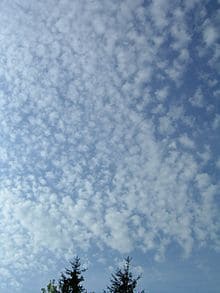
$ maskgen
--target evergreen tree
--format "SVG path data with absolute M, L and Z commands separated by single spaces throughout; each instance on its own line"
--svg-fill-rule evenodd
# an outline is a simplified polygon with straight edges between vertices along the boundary
M 51 280 L 47 286 L 47 289 L 43 288 L 41 289 L 42 293 L 59 293 L 59 292 L 56 285 L 55 284 L 55 280 L 52 281 Z
M 81 284 L 84 280 L 84 278 L 82 275 L 82 273 L 86 271 L 86 269 L 81 269 L 80 257 L 77 257 L 73 260 L 75 261 L 70 262 L 71 266 L 71 269 L 66 269 L 65 273 L 62 273 L 61 278 L 59 281 L 59 287 L 61 291 L 61 293 L 75 293 L 86 292 L 86 291 Z
M 140 274 L 137 278 L 133 278 L 133 276 L 131 272 L 130 273 L 130 268 L 131 258 L 129 257 L 128 256 L 125 260 L 125 264 L 122 269 L 118 269 L 116 272 L 117 273 L 112 274 L 111 283 L 111 285 L 107 287 L 107 292 L 114 293 L 131 293 L 135 292 L 134 289 L 135 289 L 137 285 L 137 281 L 141 278 Z

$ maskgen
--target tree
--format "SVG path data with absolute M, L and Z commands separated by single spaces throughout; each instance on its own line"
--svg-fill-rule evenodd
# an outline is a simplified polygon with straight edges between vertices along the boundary
M 112 274 L 111 283 L 111 285 L 107 287 L 107 292 L 114 293 L 131 293 L 135 292 L 134 289 L 135 289 L 137 285 L 137 281 L 140 279 L 141 275 L 140 274 L 137 278 L 133 278 L 133 276 L 131 272 L 130 271 L 130 264 L 132 259 L 129 257 L 128 256 L 125 260 L 125 264 L 122 269 L 117 269 L 116 273 Z
M 51 280 L 47 286 L 47 289 L 43 288 L 41 289 L 42 293 L 59 293 L 59 292 L 56 285 L 55 284 L 55 280 L 52 281 Z
M 75 293 L 86 292 L 86 291 L 80 283 L 82 283 L 84 280 L 84 276 L 83 278 L 82 273 L 86 271 L 86 269 L 81 269 L 80 257 L 76 257 L 71 263 L 70 261 L 71 267 L 71 269 L 66 269 L 65 273 L 62 273 L 61 278 L 59 281 L 59 287 L 61 291 L 61 293 Z

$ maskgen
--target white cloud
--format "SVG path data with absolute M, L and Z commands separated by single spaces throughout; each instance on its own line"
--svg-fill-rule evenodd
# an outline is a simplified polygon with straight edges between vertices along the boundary
M 110 234 L 111 235 L 107 236 L 106 243 L 108 245 L 115 249 L 119 249 L 121 252 L 126 253 L 130 252 L 132 250 L 133 244 L 132 246 L 131 236 L 129 236 L 129 229 L 127 223 L 127 217 L 126 213 L 122 213 L 118 212 L 113 209 L 112 209 L 108 211 L 105 217 L 106 224 L 107 226 L 110 230 Z
M 156 98 L 160 101 L 164 101 L 168 96 L 168 88 L 166 87 L 161 89 L 160 89 L 155 92 L 155 94 Z
M 213 129 L 216 130 L 219 128 L 220 128 L 220 115 L 218 114 L 216 114 L 212 125 Z
M 201 173 L 203 174 L 198 174 L 196 177 L 196 181 L 199 188 L 202 189 L 209 186 L 211 182 L 210 181 L 209 175 L 205 173 Z
M 220 158 L 218 158 L 216 162 L 216 165 L 219 170 L 220 168 Z
M 166 254 L 167 247 L 174 242 L 179 244 L 188 256 L 201 240 L 204 246 L 219 246 L 214 198 L 217 191 L 212 175 L 201 171 L 205 162 L 212 159 L 212 149 L 202 151 L 196 139 L 192 140 L 191 131 L 196 134 L 195 138 L 203 134 L 198 131 L 202 126 L 194 123 L 195 118 L 188 112 L 186 94 L 179 94 L 184 88 L 178 89 L 185 81 L 183 77 L 191 57 L 188 45 L 192 45 L 186 15 L 196 3 L 179 7 L 178 1 L 152 1 L 147 10 L 141 1 L 126 1 L 122 3 L 103 1 L 60 1 L 54 5 L 48 0 L 41 3 L 22 1 L 18 8 L 7 2 L 0 12 L 0 24 L 4 31 L 0 37 L 1 73 L 0 90 L 0 205 L 1 219 L 0 258 L 2 282 L 18 282 L 27 271 L 35 272 L 49 269 L 48 263 L 56 262 L 64 256 L 67 260 L 79 249 L 87 250 L 94 246 L 103 249 L 113 249 L 121 253 L 128 253 L 136 249 L 146 252 L 153 251 L 157 260 L 161 260 Z M 193 106 L 200 107 L 204 105 L 204 96 L 199 86 L 190 101 Z M 218 125 L 218 113 L 212 125 L 215 130 Z M 209 36 L 207 44 L 215 41 Z M 198 160 L 198 155 L 203 158 L 203 162 Z M 170 37 L 173 41 L 167 46 Z
M 216 29 L 213 25 L 209 24 L 207 24 L 204 29 L 203 32 L 203 36 L 204 40 L 207 45 L 208 46 L 209 46 L 213 45 L 216 41 L 218 37 L 218 33 Z
M 179 139 L 180 142 L 183 146 L 191 149 L 195 147 L 195 145 L 192 139 L 189 138 L 187 134 L 183 134 Z
M 203 94 L 201 89 L 200 88 L 196 90 L 194 95 L 189 99 L 190 102 L 193 106 L 198 107 L 200 108 L 204 106 L 204 99 Z
M 174 19 L 174 24 L 171 28 L 171 34 L 174 39 L 174 42 L 172 46 L 177 51 L 184 48 L 186 50 L 188 44 L 190 40 L 190 35 L 187 31 L 184 20 L 185 14 L 185 12 L 179 7 L 173 11 Z
M 159 29 L 163 29 L 168 25 L 168 21 L 167 14 L 169 10 L 169 3 L 171 1 L 167 1 L 165 2 L 161 0 L 154 0 L 153 2 L 152 0 L 151 8 L 152 18 L 155 24 Z
M 171 134 L 173 133 L 175 129 L 173 125 L 173 121 L 167 116 L 168 117 L 164 116 L 159 119 L 159 130 L 161 134 Z

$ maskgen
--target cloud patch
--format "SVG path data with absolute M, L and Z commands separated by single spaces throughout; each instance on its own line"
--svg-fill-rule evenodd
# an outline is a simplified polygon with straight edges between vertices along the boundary
M 213 94 L 217 85 L 198 78 L 196 64 L 203 62 L 206 73 L 212 74 L 211 62 L 217 53 L 208 51 L 207 46 L 215 46 L 217 39 L 214 27 L 208 24 L 198 37 L 187 19 L 198 11 L 200 19 L 204 18 L 204 9 L 199 1 L 184 5 L 181 1 L 125 1 L 120 3 L 116 1 L 56 1 L 56 5 L 49 0 L 42 2 L 30 2 L 22 0 L 5 2 L 0 5 L 0 56 L 0 206 L 1 286 L 5 286 L 4 279 L 10 279 L 12 288 L 16 288 L 18 280 L 29 270 L 49 270 L 47 263 L 58 263 L 63 256 L 68 260 L 77 250 L 88 251 L 95 249 L 128 253 L 138 249 L 144 255 L 152 251 L 157 261 L 163 259 L 169 246 L 174 243 L 182 247 L 185 256 L 189 256 L 198 246 L 219 248 L 219 237 L 218 208 L 216 201 L 218 190 L 217 180 L 219 175 L 213 176 L 208 164 L 215 156 L 215 138 L 209 134 L 219 126 L 218 100 Z M 213 109 L 212 115 L 206 117 L 202 111 L 205 105 Z M 190 75 L 195 76 L 195 85 L 188 81 Z M 216 171 L 220 165 L 216 162 Z M 199 46 L 201 55 L 197 54 Z M 199 45 L 194 43 L 199 39 Z M 206 139 L 206 145 L 201 144 Z

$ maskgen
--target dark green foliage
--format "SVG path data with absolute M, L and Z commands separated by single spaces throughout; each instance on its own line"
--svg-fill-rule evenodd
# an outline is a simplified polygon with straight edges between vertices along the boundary
M 114 293 L 131 293 L 135 292 L 134 289 L 135 289 L 137 285 L 137 281 L 141 278 L 140 274 L 137 278 L 133 278 L 133 276 L 131 272 L 130 273 L 130 268 L 131 258 L 129 257 L 128 256 L 125 260 L 125 264 L 123 268 L 122 269 L 118 269 L 115 274 L 112 274 L 111 285 L 107 287 L 107 292 Z
M 87 292 L 83 287 L 81 283 L 84 281 L 84 276 L 81 274 L 87 270 L 81 268 L 80 258 L 76 257 L 71 263 L 71 268 L 65 270 L 65 272 L 61 274 L 60 281 L 59 279 L 58 284 L 59 285 L 55 284 L 55 280 L 49 282 L 46 289 L 44 288 L 41 289 L 42 293 L 76 293 Z M 112 276 L 111 281 L 110 279 L 111 284 L 107 287 L 107 291 L 104 291 L 104 293 L 134 293 L 137 286 L 137 282 L 140 278 L 140 275 L 135 278 L 130 270 L 130 264 L 132 259 L 130 257 L 126 257 L 124 267 L 117 270 Z M 140 293 L 144 293 L 144 290 L 138 292 Z M 97 278 L 97 282 L 99 281 Z M 93 293 L 95 292 L 90 292 Z
M 86 292 L 86 291 L 81 284 L 84 280 L 84 278 L 82 275 L 82 273 L 86 271 L 86 269 L 81 269 L 80 257 L 77 257 L 73 260 L 75 261 L 70 262 L 71 266 L 71 269 L 66 269 L 65 273 L 62 273 L 61 278 L 59 281 L 59 285 L 60 291 L 62 293 L 75 293 Z
M 41 289 L 42 293 L 59 293 L 58 289 L 57 291 L 57 286 L 55 284 L 55 280 L 52 281 L 51 280 L 47 286 L 47 289 L 43 288 Z

